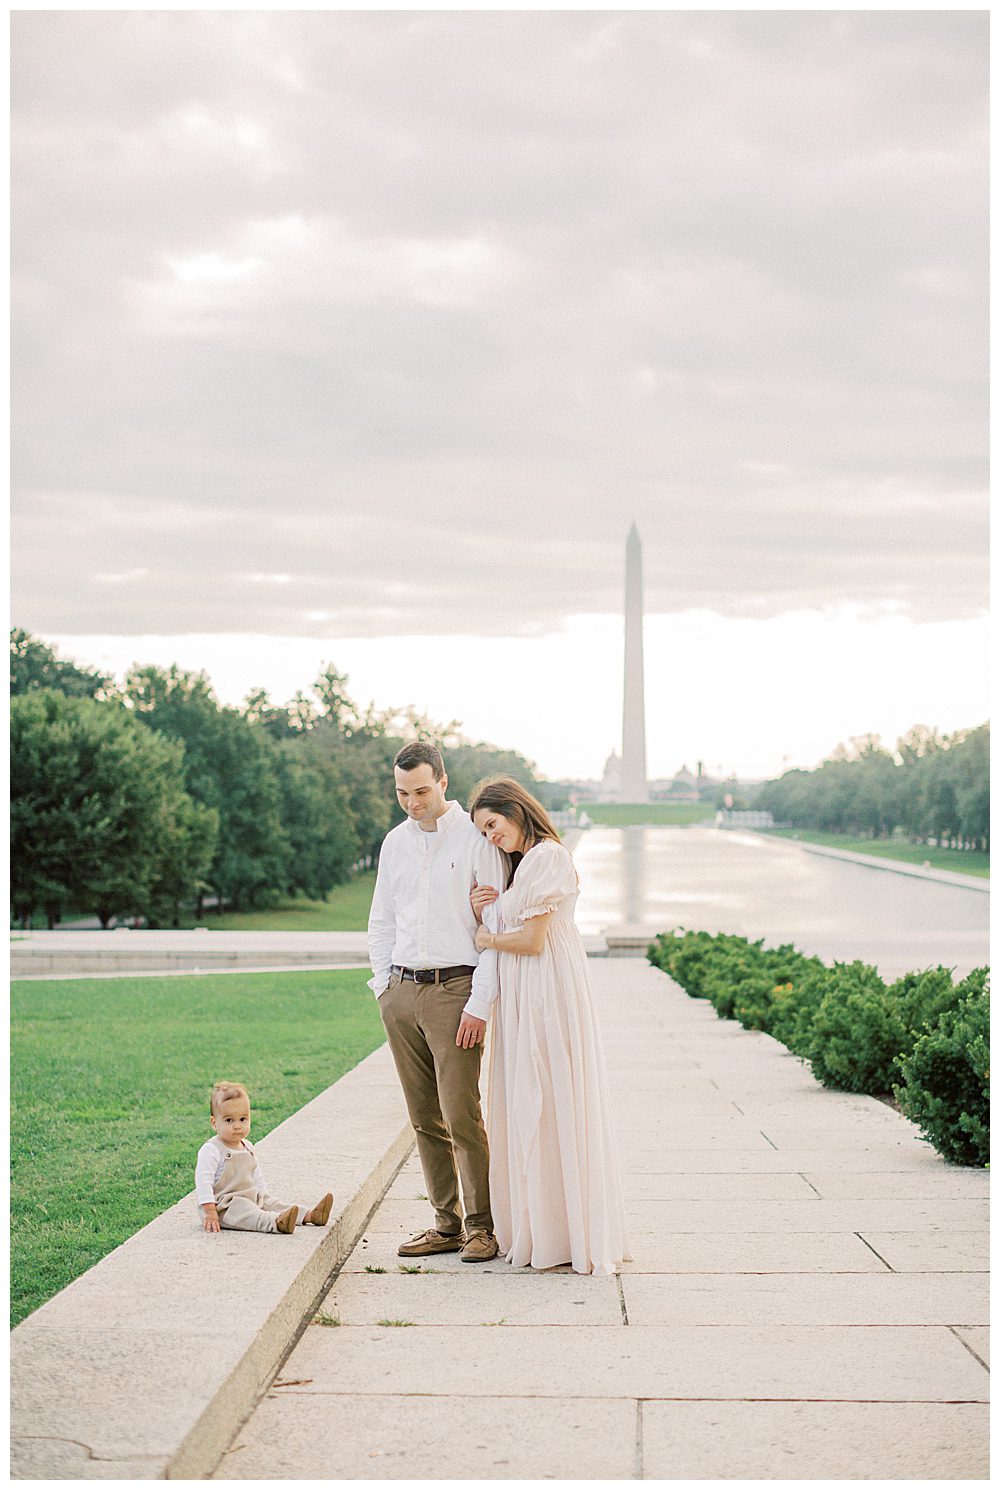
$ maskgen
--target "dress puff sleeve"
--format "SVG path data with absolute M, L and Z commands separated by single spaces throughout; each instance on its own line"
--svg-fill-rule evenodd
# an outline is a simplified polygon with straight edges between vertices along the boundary
M 578 879 L 572 856 L 562 845 L 553 841 L 545 841 L 529 852 L 519 868 L 515 880 L 520 902 L 517 908 L 519 919 L 522 921 L 552 912 L 562 900 L 578 892 Z

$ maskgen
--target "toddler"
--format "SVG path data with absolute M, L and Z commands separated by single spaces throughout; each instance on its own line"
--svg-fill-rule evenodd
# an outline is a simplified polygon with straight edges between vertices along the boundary
M 230 1082 L 218 1082 L 213 1088 L 210 1101 L 210 1121 L 216 1135 L 204 1143 L 198 1154 L 196 1168 L 196 1196 L 206 1231 L 217 1232 L 222 1228 L 253 1231 L 292 1233 L 297 1223 L 300 1207 L 281 1201 L 270 1195 L 252 1145 L 247 1138 L 251 1123 L 249 1096 L 244 1086 Z M 332 1194 L 328 1193 L 302 1215 L 302 1224 L 325 1226 L 329 1220 L 333 1201 Z

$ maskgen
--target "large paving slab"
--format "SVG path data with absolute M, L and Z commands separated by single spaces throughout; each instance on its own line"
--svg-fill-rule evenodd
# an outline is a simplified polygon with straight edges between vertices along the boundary
M 797 1231 L 840 1232 L 844 1231 L 911 1232 L 921 1233 L 967 1231 L 988 1225 L 988 1201 L 977 1199 L 937 1199 L 929 1200 L 856 1198 L 844 1200 L 826 1200 L 815 1196 L 797 1200 L 734 1200 L 729 1202 L 637 1200 L 630 1204 L 629 1213 L 638 1228 L 655 1232 L 696 1232 Z
M 737 1172 L 709 1173 L 680 1173 L 632 1174 L 628 1187 L 630 1204 L 634 1215 L 638 1213 L 637 1201 L 649 1200 L 679 1202 L 695 1201 L 766 1200 L 794 1200 L 815 1198 L 817 1192 L 806 1177 L 796 1172 L 767 1174 Z
M 896 1272 L 986 1271 L 989 1266 L 989 1245 L 987 1233 L 982 1228 L 968 1231 L 900 1232 L 885 1233 L 876 1231 L 865 1232 L 862 1239 Z
M 706 1234 L 642 1232 L 632 1227 L 632 1261 L 625 1264 L 622 1275 L 640 1272 L 654 1273 L 889 1272 L 888 1264 L 856 1234 L 849 1232 L 827 1234 L 816 1232 L 782 1234 L 778 1232 Z M 378 1269 L 395 1274 L 401 1261 L 396 1252 L 402 1232 L 368 1229 L 342 1270 L 346 1273 Z M 494 1273 L 511 1277 L 524 1273 L 535 1278 L 540 1285 L 563 1270 L 552 1269 L 542 1276 L 529 1270 L 512 1269 L 500 1258 L 489 1263 L 476 1265 L 475 1274 Z M 441 1254 L 430 1259 L 431 1267 L 463 1277 L 471 1270 L 454 1254 Z
M 988 1202 L 977 1199 L 956 1200 L 858 1199 L 826 1201 L 805 1189 L 802 1198 L 787 1201 L 743 1198 L 712 1201 L 629 1198 L 628 1215 L 634 1230 L 663 1236 L 670 1233 L 716 1234 L 758 1232 L 905 1232 L 970 1231 L 987 1224 Z M 428 1224 L 427 1202 L 417 1199 L 387 1199 L 369 1223 L 368 1233 L 389 1232 L 403 1240 Z
M 990 1362 L 990 1353 L 989 1330 L 988 1325 L 969 1327 L 956 1327 L 955 1332 L 958 1337 L 967 1347 L 982 1363 L 988 1370 Z
M 987 1401 L 988 1373 L 948 1328 L 757 1326 L 689 1326 L 514 1328 L 441 1327 L 308 1329 L 284 1371 L 294 1382 L 286 1391 L 313 1394 L 342 1393 L 347 1382 L 354 1393 L 449 1395 L 460 1380 L 467 1396 L 522 1395 L 538 1397 L 792 1399 L 914 1401 Z
M 883 1271 L 846 1276 L 837 1274 L 695 1274 L 686 1276 L 631 1273 L 621 1281 L 629 1325 L 800 1325 L 987 1326 L 989 1313 L 985 1276 L 971 1273 L 929 1274 L 902 1274 Z
M 435 1268 L 433 1258 L 426 1262 L 407 1264 L 385 1274 L 343 1273 L 325 1298 L 322 1309 L 345 1325 L 373 1325 L 386 1318 L 406 1320 L 410 1325 L 518 1326 L 522 1325 L 577 1326 L 583 1325 L 618 1326 L 622 1321 L 621 1302 L 617 1280 L 610 1277 L 590 1279 L 566 1272 L 546 1279 L 544 1289 L 534 1286 L 538 1279 L 518 1270 L 517 1286 L 511 1287 L 507 1276 L 498 1287 L 498 1271 L 489 1274 L 462 1263 L 463 1272 Z M 979 1323 L 985 1316 L 969 1311 L 947 1322 Z M 408 1266 L 421 1268 L 420 1273 L 403 1271 Z
M 924 1173 L 931 1169 L 941 1170 L 942 1160 L 928 1148 L 904 1149 L 878 1146 L 834 1148 L 828 1138 L 823 1147 L 779 1150 L 770 1145 L 758 1150 L 741 1150 L 739 1157 L 740 1168 L 747 1173 L 798 1173 L 818 1169 L 831 1173 L 857 1174 L 864 1173 Z M 733 1170 L 733 1157 L 721 1148 L 707 1148 L 631 1151 L 621 1145 L 621 1170 L 636 1173 L 725 1173 Z M 968 1171 L 956 1170 L 960 1175 Z
M 989 1199 L 990 1176 L 986 1171 L 961 1169 L 940 1165 L 912 1171 L 865 1172 L 841 1173 L 807 1169 L 801 1177 L 824 1199 L 852 1198 L 881 1198 L 896 1197 L 914 1200 L 927 1199 Z
M 631 1401 L 582 1398 L 470 1397 L 460 1391 L 454 1396 L 310 1396 L 277 1392 L 264 1402 L 216 1470 L 215 1479 L 403 1479 L 456 1480 L 627 1479 L 635 1473 L 637 1458 L 637 1408 Z
M 762 1131 L 745 1121 L 735 1121 L 729 1125 L 707 1121 L 698 1123 L 665 1127 L 655 1135 L 650 1132 L 648 1126 L 620 1139 L 621 1146 L 631 1159 L 644 1156 L 654 1157 L 679 1151 L 710 1147 L 727 1154 L 746 1151 L 760 1153 L 777 1148 Z
M 672 1480 L 878 1480 L 985 1479 L 988 1475 L 988 1409 L 981 1405 L 928 1403 L 766 1402 L 646 1402 L 642 1404 L 640 1430 L 645 1478 Z

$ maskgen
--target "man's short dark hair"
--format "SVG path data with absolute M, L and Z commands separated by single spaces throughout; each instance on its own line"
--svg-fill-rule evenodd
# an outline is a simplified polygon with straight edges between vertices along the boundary
M 445 774 L 444 764 L 440 751 L 432 744 L 419 740 L 405 746 L 396 754 L 393 765 L 405 771 L 411 770 L 423 764 L 427 764 L 431 767 L 435 780 L 441 780 Z

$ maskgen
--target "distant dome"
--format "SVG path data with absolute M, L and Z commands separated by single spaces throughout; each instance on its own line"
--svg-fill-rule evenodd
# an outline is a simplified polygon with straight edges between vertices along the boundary
M 617 751 L 612 750 L 605 763 L 602 780 L 602 793 L 614 797 L 620 792 L 622 783 L 622 760 Z

